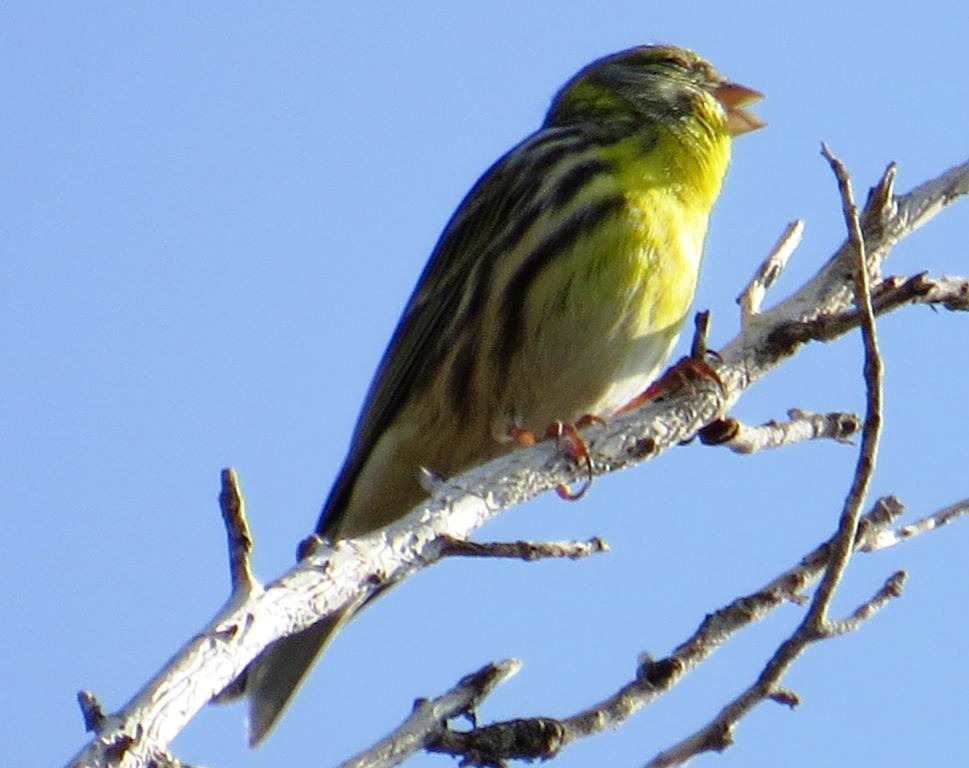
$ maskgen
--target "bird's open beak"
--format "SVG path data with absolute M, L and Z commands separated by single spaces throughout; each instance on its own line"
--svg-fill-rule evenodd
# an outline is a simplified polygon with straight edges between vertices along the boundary
M 766 122 L 752 113 L 742 108 L 765 97 L 762 93 L 742 85 L 726 80 L 714 89 L 713 95 L 721 104 L 724 108 L 727 116 L 727 130 L 730 135 L 735 136 L 753 131 L 765 126 Z

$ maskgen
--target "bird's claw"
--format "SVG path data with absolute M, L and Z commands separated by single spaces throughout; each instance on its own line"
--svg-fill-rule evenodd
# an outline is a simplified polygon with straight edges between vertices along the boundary
M 594 465 L 587 444 L 580 434 L 579 429 L 593 424 L 604 425 L 604 419 L 593 415 L 585 415 L 573 423 L 566 423 L 556 420 L 547 427 L 544 438 L 556 440 L 559 450 L 576 464 L 584 464 L 586 471 L 586 478 L 579 490 L 574 490 L 567 484 L 563 483 L 556 485 L 556 492 L 559 497 L 565 500 L 575 501 L 583 497 L 591 486 L 594 473 Z M 534 446 L 538 441 L 533 432 L 525 428 L 513 425 L 507 428 L 508 437 L 521 446 Z
M 645 390 L 620 409 L 619 413 L 627 413 L 656 398 L 683 388 L 698 380 L 712 380 L 723 392 L 724 386 L 717 372 L 704 360 L 697 357 L 688 356 L 682 358 L 648 386 Z
M 560 451 L 576 464 L 581 463 L 585 465 L 586 473 L 586 478 L 578 490 L 574 490 L 567 484 L 561 483 L 556 486 L 556 493 L 562 499 L 570 501 L 577 501 L 585 495 L 592 484 L 594 473 L 594 465 L 586 442 L 579 432 L 579 428 L 593 424 L 605 424 L 602 419 L 595 416 L 588 415 L 580 418 L 577 422 L 568 424 L 558 421 L 552 423 L 546 431 L 546 438 L 554 438 L 557 442 Z

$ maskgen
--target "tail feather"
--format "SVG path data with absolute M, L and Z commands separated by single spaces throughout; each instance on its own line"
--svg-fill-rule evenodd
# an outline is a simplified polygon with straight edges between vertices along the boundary
M 303 681 L 308 671 L 330 640 L 350 617 L 354 609 L 350 607 L 296 634 L 281 638 L 269 646 L 249 667 L 245 684 L 245 693 L 249 702 L 249 742 L 254 748 L 266 737 Z

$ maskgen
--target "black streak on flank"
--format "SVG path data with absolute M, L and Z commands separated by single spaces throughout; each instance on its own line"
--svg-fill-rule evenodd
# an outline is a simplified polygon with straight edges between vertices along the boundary
M 472 253 L 478 263 L 471 296 L 462 315 L 467 318 L 478 318 L 490 289 L 495 266 L 501 258 L 510 252 L 536 223 L 548 204 L 542 193 L 545 173 L 562 160 L 594 145 L 578 129 L 548 131 L 511 152 L 482 177 L 468 198 L 481 197 L 481 204 L 472 215 L 460 215 L 455 218 L 443 235 L 437 251 L 449 255 L 448 264 L 455 261 L 453 255 L 468 248 L 482 238 L 479 229 L 490 228 L 493 233 L 480 253 Z

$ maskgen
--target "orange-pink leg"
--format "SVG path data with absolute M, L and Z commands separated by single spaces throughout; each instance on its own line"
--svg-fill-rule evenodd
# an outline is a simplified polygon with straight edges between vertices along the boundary
M 722 389 L 723 385 L 717 373 L 711 366 L 701 359 L 692 357 L 684 357 L 672 366 L 658 379 L 654 381 L 641 393 L 620 409 L 619 413 L 629 412 L 662 395 L 671 393 L 688 385 L 693 381 L 705 379 L 712 380 Z
M 574 501 L 583 497 L 591 485 L 594 474 L 594 466 L 587 446 L 578 429 L 594 424 L 605 425 L 604 419 L 593 415 L 585 415 L 572 424 L 555 421 L 546 429 L 545 439 L 555 439 L 561 451 L 573 462 L 585 464 L 587 476 L 586 480 L 578 491 L 573 491 L 569 485 L 563 483 L 556 486 L 556 493 L 560 498 Z M 510 426 L 507 431 L 509 436 L 516 442 L 524 446 L 534 445 L 537 441 L 535 435 L 529 430 L 516 426 Z

